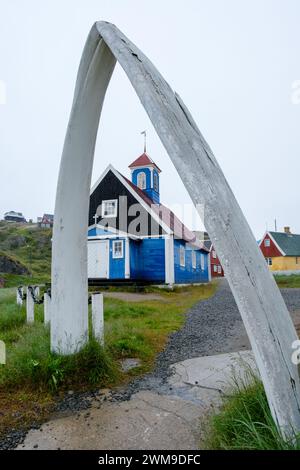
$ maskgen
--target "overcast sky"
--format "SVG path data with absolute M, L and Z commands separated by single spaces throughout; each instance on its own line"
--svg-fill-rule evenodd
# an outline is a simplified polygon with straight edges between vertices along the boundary
M 300 233 L 299 196 L 300 162 L 300 105 L 292 88 L 300 78 L 300 2 L 296 0 L 138 0 L 9 0 L 0 0 L 1 9 L 0 20 L 0 217 L 8 210 L 22 211 L 25 217 L 34 219 L 46 212 L 53 212 L 58 171 L 65 133 L 70 111 L 77 71 L 83 47 L 90 28 L 96 20 L 106 20 L 114 23 L 149 57 L 170 84 L 182 97 L 216 156 L 256 237 L 260 238 L 267 227 L 273 229 L 276 216 L 279 230 L 285 225 L 291 226 L 292 231 Z M 102 115 L 96 150 L 93 177 L 94 182 L 110 162 L 127 176 L 127 166 L 143 152 L 143 139 L 139 132 L 148 129 L 148 152 L 161 169 L 161 201 L 168 205 L 190 204 L 190 198 L 123 71 L 117 65 L 108 91 Z

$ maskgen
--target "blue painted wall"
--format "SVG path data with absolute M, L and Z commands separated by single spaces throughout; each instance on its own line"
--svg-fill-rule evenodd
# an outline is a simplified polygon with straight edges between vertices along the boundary
M 159 185 L 160 187 L 159 178 L 159 174 L 154 168 L 153 170 L 153 188 L 151 188 L 151 191 L 149 195 L 150 197 L 154 202 L 154 203 L 159 204 L 160 202 L 160 192 Z M 157 182 L 157 192 L 154 187 L 155 176 L 156 174 Z
M 208 264 L 208 253 L 204 251 L 199 250 L 195 250 L 196 254 L 196 268 L 193 268 L 192 263 L 192 250 L 184 241 L 180 240 L 174 240 L 174 254 L 175 276 L 175 283 L 180 284 L 190 283 L 207 282 L 209 281 Z M 185 249 L 185 267 L 180 265 L 180 246 L 183 246 Z M 203 256 L 203 265 L 204 269 L 201 269 L 201 262 L 200 257 Z
M 124 279 L 125 277 L 125 251 L 126 247 L 124 239 L 117 238 L 115 239 L 110 239 L 109 242 L 109 278 L 112 279 Z M 113 242 L 114 240 L 118 240 L 122 241 L 123 245 L 123 257 L 121 258 L 113 258 Z
M 156 282 L 165 282 L 165 242 L 163 238 L 151 238 L 138 241 L 130 240 L 130 279 L 144 280 Z M 183 240 L 174 240 L 174 259 L 175 283 L 182 284 L 205 282 L 209 282 L 208 261 L 208 256 L 207 252 L 199 250 L 195 250 L 196 256 L 196 269 L 192 265 L 192 250 Z M 125 279 L 125 254 L 126 246 L 124 238 L 115 238 L 109 240 L 109 279 Z M 123 258 L 113 258 L 113 240 L 120 240 L 123 244 Z M 183 246 L 185 250 L 185 267 L 180 266 L 180 246 Z M 203 258 L 203 270 L 201 267 L 201 255 Z
M 95 227 L 88 230 L 88 236 L 107 235 L 113 234 L 113 232 L 106 230 L 103 229 L 99 227 Z
M 158 203 L 160 202 L 159 189 L 159 176 L 158 172 L 154 169 L 153 171 L 156 173 L 158 182 L 158 191 L 155 191 L 152 185 L 151 176 L 151 172 L 149 168 L 139 168 L 132 171 L 132 181 L 137 187 L 137 180 L 138 174 L 143 171 L 146 175 L 146 187 L 143 191 L 146 195 L 152 199 L 154 203 Z
M 138 242 L 130 240 L 130 270 L 132 279 L 137 279 L 152 280 L 156 282 L 160 282 L 165 280 L 165 243 L 163 238 L 154 238 L 152 239 L 144 239 Z

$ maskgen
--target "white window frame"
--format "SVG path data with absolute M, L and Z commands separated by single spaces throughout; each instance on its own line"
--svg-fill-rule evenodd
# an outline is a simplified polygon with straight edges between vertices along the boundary
M 108 218 L 117 217 L 118 204 L 118 200 L 116 199 L 113 199 L 109 200 L 103 200 L 102 203 L 102 217 L 104 218 Z M 110 203 L 115 203 L 114 212 L 110 214 L 105 214 L 106 210 L 106 208 L 105 210 L 106 204 L 112 204 Z
M 202 271 L 204 271 L 205 267 L 205 263 L 204 256 L 201 252 L 200 257 L 200 266 Z
M 268 258 L 265 258 L 268 265 L 268 266 L 272 266 L 273 262 L 272 263 L 272 258 L 270 257 L 266 257 Z
M 112 245 L 112 258 L 115 259 L 120 259 L 124 257 L 124 244 L 123 240 L 113 240 Z M 116 254 L 116 250 L 115 247 L 118 245 L 116 244 L 121 244 L 121 249 L 120 254 L 119 252 L 119 250 L 117 253 L 119 253 L 119 254 Z
M 218 274 L 221 274 L 222 273 L 222 269 L 220 265 L 218 265 Z
M 179 254 L 180 262 L 180 266 L 185 267 L 185 250 L 184 246 L 181 245 L 180 247 Z
M 212 256 L 215 260 L 217 258 L 216 251 L 214 250 L 212 250 Z
M 138 171 L 137 178 L 137 186 L 142 190 L 146 189 L 146 173 L 144 171 L 140 171 L 139 173 Z M 143 179 L 142 180 L 143 184 L 141 185 L 140 186 L 139 181 L 142 176 Z
M 213 269 L 214 273 L 217 273 L 218 269 L 217 271 L 217 265 L 213 265 Z
M 194 250 L 192 250 L 192 268 L 195 269 L 196 269 L 197 265 L 196 264 L 196 251 Z
M 270 247 L 270 239 L 268 238 L 267 237 L 264 241 L 264 246 L 266 247 Z

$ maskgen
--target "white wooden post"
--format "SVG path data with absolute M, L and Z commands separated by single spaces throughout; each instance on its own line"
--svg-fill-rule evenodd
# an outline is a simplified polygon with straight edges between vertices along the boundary
M 104 346 L 104 319 L 103 298 L 103 294 L 97 293 L 93 294 L 92 295 L 92 331 L 95 338 L 99 341 L 102 346 Z
M 40 295 L 40 287 L 39 286 L 35 286 L 34 289 L 34 293 L 36 297 L 39 297 Z
M 130 241 L 128 237 L 125 240 L 125 277 L 126 279 L 130 278 Z
M 16 297 L 17 305 L 22 306 L 23 304 L 23 287 L 19 287 L 18 289 L 17 287 L 16 293 Z
M 44 322 L 46 325 L 50 323 L 51 317 L 51 299 L 50 295 L 46 292 L 44 294 Z
M 174 254 L 174 238 L 172 234 L 171 235 L 167 235 L 165 238 L 165 283 L 169 285 L 169 286 L 173 286 L 173 285 L 175 281 L 175 275 Z
M 27 323 L 33 323 L 34 321 L 34 301 L 32 295 L 31 289 L 32 289 L 29 285 L 26 289 L 26 313 Z

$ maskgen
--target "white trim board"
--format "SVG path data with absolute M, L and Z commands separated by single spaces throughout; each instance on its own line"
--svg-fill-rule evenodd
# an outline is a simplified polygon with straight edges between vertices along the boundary
M 165 282 L 169 285 L 173 285 L 175 282 L 175 274 L 174 253 L 174 239 L 172 235 L 168 237 L 165 237 L 165 245 L 164 243 L 165 251 Z
M 108 232 L 112 232 L 114 233 L 101 234 L 93 236 L 88 236 L 88 238 L 93 237 L 103 237 L 112 238 L 117 236 L 122 237 L 129 237 L 132 239 L 138 239 L 142 238 L 142 237 L 127 233 L 117 229 L 114 227 L 104 226 L 107 228 Z M 94 228 L 103 230 L 103 226 L 99 224 L 94 224 L 88 227 L 88 231 L 89 231 Z

